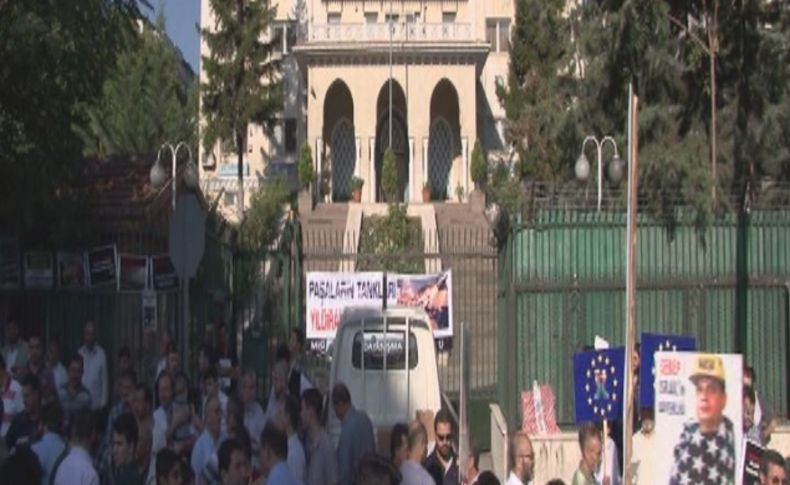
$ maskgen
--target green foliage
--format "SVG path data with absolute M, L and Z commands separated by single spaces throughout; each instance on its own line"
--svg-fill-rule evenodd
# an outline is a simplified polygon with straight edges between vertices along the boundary
M 352 191 L 361 191 L 364 185 L 364 181 L 361 177 L 353 176 L 351 180 L 351 183 Z
M 196 155 L 197 85 L 190 85 L 193 74 L 180 64 L 176 54 L 165 36 L 165 21 L 161 13 L 155 26 L 143 24 L 143 33 L 132 38 L 119 55 L 115 67 L 103 85 L 101 99 L 86 108 L 88 124 L 79 131 L 85 142 L 85 154 L 95 156 L 104 156 L 116 154 L 152 154 L 166 141 L 173 143 L 185 141 Z
M 304 188 L 308 188 L 315 178 L 311 149 L 309 144 L 306 140 L 301 147 L 299 153 L 299 160 L 297 168 L 300 185 Z
M 422 232 L 419 219 L 408 218 L 405 205 L 391 204 L 385 217 L 364 219 L 360 240 L 360 249 L 359 253 L 362 257 L 357 266 L 358 271 L 370 271 L 375 270 L 402 273 L 424 273 L 423 246 Z
M 486 184 L 488 176 L 488 169 L 485 155 L 480 144 L 479 139 L 475 143 L 472 153 L 471 168 L 471 176 L 472 180 L 478 187 L 482 187 Z
M 399 188 L 398 179 L 397 164 L 395 156 L 392 150 L 388 147 L 385 151 L 383 156 L 381 182 L 384 193 L 387 201 L 395 201 L 397 198 Z

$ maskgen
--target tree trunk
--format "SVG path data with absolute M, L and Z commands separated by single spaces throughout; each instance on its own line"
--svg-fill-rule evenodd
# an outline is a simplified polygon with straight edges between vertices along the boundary
M 237 209 L 238 221 L 240 224 L 243 220 L 244 212 L 244 181 L 243 179 L 244 175 L 243 158 L 244 150 L 243 137 L 238 131 L 236 134 L 236 148 L 237 152 L 238 174 Z
M 718 187 L 717 168 L 717 117 L 716 98 L 717 94 L 716 83 L 716 52 L 712 49 L 710 57 L 711 101 L 711 142 L 711 165 L 713 182 L 712 193 L 714 208 L 717 202 L 717 191 Z

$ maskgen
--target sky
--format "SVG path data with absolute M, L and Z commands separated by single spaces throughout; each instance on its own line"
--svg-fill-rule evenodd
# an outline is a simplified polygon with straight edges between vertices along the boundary
M 200 22 L 200 0 L 154 0 L 150 2 L 156 7 L 157 12 L 149 12 L 149 17 L 154 20 L 159 9 L 164 8 L 168 36 L 179 47 L 188 63 L 189 63 L 197 74 L 199 66 L 199 36 L 196 25 Z

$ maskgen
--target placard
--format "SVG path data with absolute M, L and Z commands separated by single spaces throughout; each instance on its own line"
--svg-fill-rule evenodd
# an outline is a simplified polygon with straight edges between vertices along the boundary
M 115 245 L 109 245 L 91 250 L 88 254 L 88 261 L 90 284 L 91 287 L 97 287 L 111 285 L 117 285 L 117 278 L 118 278 L 116 249 Z
M 20 251 L 18 241 L 14 238 L 2 238 L 0 241 L 0 287 L 5 289 L 16 288 L 20 287 L 20 276 L 21 272 L 20 259 Z
M 655 356 L 655 352 L 666 351 L 692 351 L 696 350 L 696 340 L 692 337 L 674 335 L 642 333 L 641 338 L 641 346 L 639 380 L 640 384 L 639 389 L 639 406 L 642 408 L 653 408 L 654 404 Z
M 120 266 L 119 289 L 130 291 L 142 291 L 148 287 L 148 257 L 128 254 L 121 254 L 119 258 Z
M 625 350 L 622 346 L 618 348 L 594 350 L 575 354 L 573 366 L 574 370 L 575 414 L 577 424 L 592 421 L 614 420 L 621 418 L 625 393 L 624 369 L 625 365 Z
M 174 267 L 168 255 L 151 256 L 151 264 L 153 284 L 153 289 L 157 291 L 166 291 L 177 290 L 179 287 L 179 280 Z
M 58 286 L 62 288 L 85 288 L 87 285 L 87 280 L 85 254 L 81 252 L 57 252 L 58 281 Z
M 54 267 L 52 254 L 48 252 L 26 252 L 24 256 L 24 264 L 25 286 L 28 288 L 52 288 L 54 281 Z
M 740 355 L 695 353 L 691 352 L 657 352 L 655 356 L 656 364 L 655 397 L 656 437 L 656 483 L 662 484 L 701 483 L 736 483 L 737 472 L 736 468 L 742 452 L 742 359 Z
M 739 468 L 738 475 L 742 477 L 742 485 L 761 485 L 760 476 L 760 467 L 765 449 L 761 446 L 748 439 L 744 439 L 744 444 L 743 448 L 742 459 L 739 463 Z
M 148 289 L 141 291 L 142 309 L 142 321 L 143 331 L 155 331 L 157 328 L 157 295 L 155 291 Z

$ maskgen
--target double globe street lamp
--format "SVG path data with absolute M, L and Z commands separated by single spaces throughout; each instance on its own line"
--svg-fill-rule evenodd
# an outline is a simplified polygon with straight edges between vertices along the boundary
M 174 212 L 176 208 L 176 179 L 177 157 L 179 151 L 182 147 L 187 150 L 188 156 L 184 170 L 183 179 L 185 186 L 191 190 L 198 186 L 198 172 L 195 163 L 193 162 L 191 150 L 185 142 L 180 142 L 174 146 L 169 143 L 164 143 L 158 151 L 156 160 L 150 171 L 150 180 L 154 188 L 158 190 L 165 186 L 167 179 L 167 173 L 162 165 L 161 156 L 163 150 L 168 149 L 172 156 L 172 178 L 171 176 L 172 208 Z
M 575 175 L 579 181 L 584 182 L 589 178 L 590 170 L 590 163 L 587 158 L 584 151 L 588 142 L 593 142 L 597 151 L 597 209 L 600 213 L 602 201 L 603 177 L 603 146 L 609 141 L 613 147 L 615 153 L 608 165 L 608 176 L 611 181 L 615 183 L 619 182 L 622 178 L 624 170 L 624 163 L 619 155 L 617 145 L 614 139 L 610 136 L 604 136 L 600 141 L 594 136 L 591 135 L 584 138 L 582 145 L 581 153 L 576 162 L 575 167 Z

